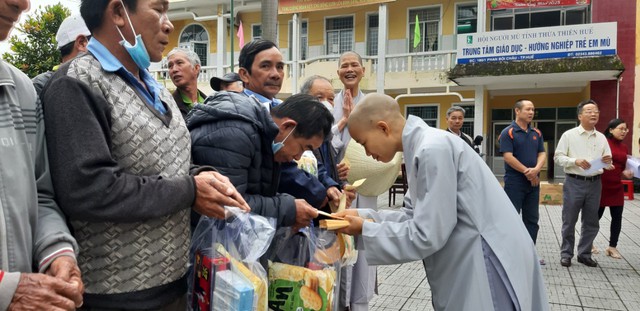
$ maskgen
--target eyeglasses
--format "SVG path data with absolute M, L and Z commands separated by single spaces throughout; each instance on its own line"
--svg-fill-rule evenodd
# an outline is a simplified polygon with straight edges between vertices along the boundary
M 623 132 L 627 132 L 630 130 L 627 128 L 614 128 Z
M 600 113 L 600 112 L 596 110 L 597 111 L 584 111 L 581 113 L 586 115 L 589 114 L 594 114 L 596 115 Z

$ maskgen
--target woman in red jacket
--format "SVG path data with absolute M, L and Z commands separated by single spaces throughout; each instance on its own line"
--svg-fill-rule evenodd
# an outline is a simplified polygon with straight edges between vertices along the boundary
M 604 133 L 607 138 L 612 154 L 614 169 L 610 170 L 605 170 L 602 176 L 602 189 L 599 213 L 600 219 L 604 213 L 605 206 L 609 206 L 611 218 L 610 237 L 609 246 L 605 251 L 606 255 L 619 260 L 622 257 L 616 248 L 621 229 L 622 216 L 624 201 L 624 190 L 621 182 L 621 178 L 630 179 L 634 176 L 631 170 L 625 170 L 628 151 L 627 146 L 622 143 L 629 130 L 626 123 L 620 119 L 613 119 L 609 123 L 607 128 Z M 594 245 L 593 252 L 597 254 L 597 249 Z

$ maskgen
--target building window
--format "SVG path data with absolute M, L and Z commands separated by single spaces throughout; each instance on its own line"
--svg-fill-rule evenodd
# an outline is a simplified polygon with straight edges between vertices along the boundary
M 492 109 L 491 114 L 492 112 L 492 121 L 511 121 L 515 118 L 513 118 L 513 113 L 514 109 Z
M 410 46 L 409 48 L 410 52 L 416 52 L 437 51 L 439 46 L 438 37 L 439 39 L 440 19 L 440 7 L 427 8 L 410 10 L 409 15 L 409 40 Z M 420 34 L 420 42 L 415 46 L 414 42 L 415 38 L 414 34 L 416 23 L 416 15 L 418 18 L 418 23 Z
M 473 137 L 474 131 L 474 121 L 475 109 L 475 105 L 472 104 L 466 105 L 459 104 L 459 106 L 465 109 L 464 120 L 461 130 L 461 131 L 470 136 Z
M 340 17 L 336 18 L 330 18 L 326 20 L 326 29 L 327 35 L 326 40 L 327 44 L 326 49 L 326 54 L 341 54 L 345 52 L 353 50 L 354 28 L 353 17 Z
M 262 39 L 262 33 L 261 24 L 256 24 L 252 25 L 252 40 Z
M 367 36 L 367 55 L 374 56 L 378 54 L 378 36 L 379 14 L 372 14 L 367 17 L 368 21 Z
M 179 46 L 193 51 L 199 56 L 202 66 L 207 66 L 208 54 L 208 45 L 209 41 L 208 34 L 204 28 L 200 25 L 196 24 L 192 24 L 185 28 L 180 36 Z
M 303 20 L 300 24 L 300 52 L 299 57 L 300 55 L 300 60 L 306 60 L 308 51 L 308 22 Z M 292 51 L 293 45 L 293 24 L 290 20 L 289 25 L 289 60 L 293 60 L 293 49 Z
M 438 105 L 424 105 L 422 106 L 413 106 L 407 107 L 407 115 L 413 115 L 418 117 L 424 120 L 429 126 L 437 128 L 438 120 Z
M 473 33 L 477 32 L 477 6 L 474 4 L 467 4 L 463 5 L 457 5 L 457 21 L 456 28 L 457 34 Z
M 586 24 L 588 22 L 587 19 L 587 12 L 586 8 L 580 8 L 582 9 L 568 10 L 566 11 L 564 15 L 565 19 L 564 24 L 565 25 Z
M 588 23 L 589 17 L 589 6 L 581 6 L 579 7 L 549 8 L 513 9 L 499 10 L 491 12 L 492 18 L 492 30 L 500 30 L 523 29 L 542 27 L 549 27 L 567 25 L 583 24 Z

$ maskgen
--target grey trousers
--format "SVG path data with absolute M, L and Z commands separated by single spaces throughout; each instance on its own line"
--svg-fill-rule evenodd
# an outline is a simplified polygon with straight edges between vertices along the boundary
M 599 220 L 598 213 L 601 194 L 601 179 L 590 181 L 581 180 L 567 176 L 563 187 L 562 230 L 562 235 L 561 258 L 572 258 L 574 254 L 575 234 L 575 226 L 580 212 L 582 212 L 581 219 L 582 225 L 579 243 L 577 249 L 579 258 L 590 258 L 592 244 L 599 231 Z

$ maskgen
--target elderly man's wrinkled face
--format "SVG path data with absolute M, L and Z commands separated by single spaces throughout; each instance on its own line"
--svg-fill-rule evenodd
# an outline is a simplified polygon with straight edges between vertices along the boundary
M 334 104 L 335 92 L 332 85 L 329 81 L 322 79 L 317 79 L 313 82 L 312 86 L 309 90 L 309 94 L 317 98 L 321 102 L 329 102 L 333 106 Z
M 347 89 L 357 88 L 360 82 L 364 75 L 365 70 L 360 61 L 359 57 L 355 54 L 351 53 L 347 53 L 341 57 L 337 73 L 341 81 Z
M 192 83 L 197 83 L 197 79 L 200 66 L 191 64 L 187 56 L 182 52 L 177 52 L 168 57 L 168 63 L 169 75 L 172 81 L 177 88 L 180 89 Z
M 460 111 L 455 111 L 451 112 L 447 119 L 448 126 L 451 130 L 456 132 L 460 131 L 461 127 L 463 126 L 464 120 L 464 114 Z

